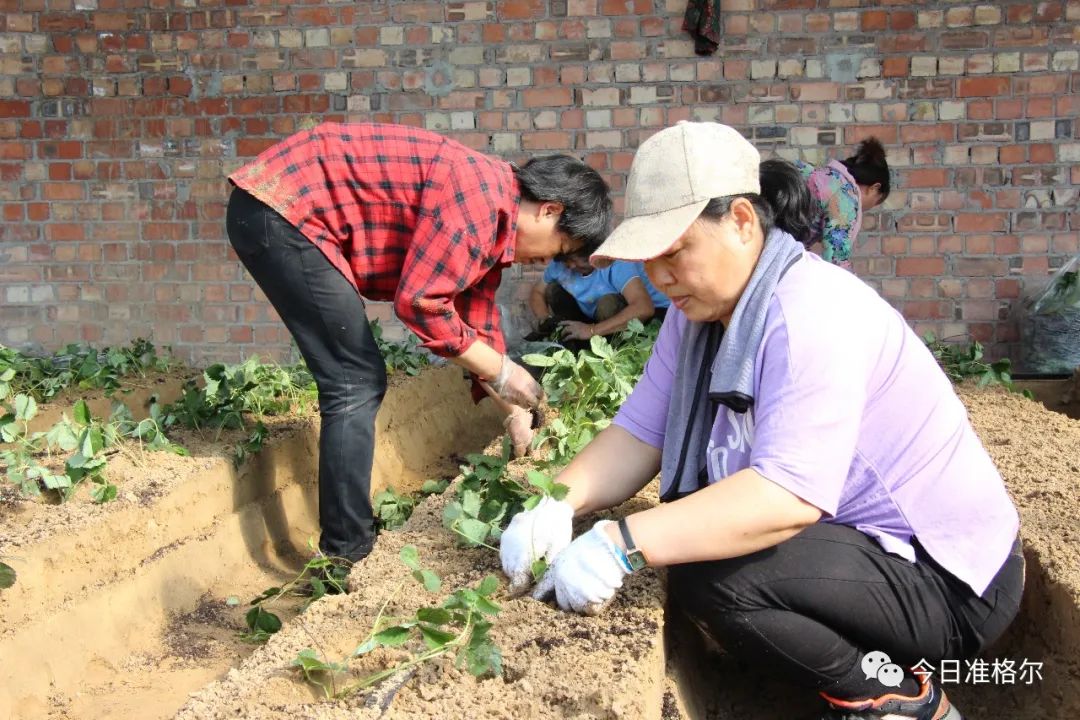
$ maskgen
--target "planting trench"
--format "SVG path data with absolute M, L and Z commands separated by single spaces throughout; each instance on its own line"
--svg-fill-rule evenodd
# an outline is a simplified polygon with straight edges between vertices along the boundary
M 745 720 L 816 717 L 813 698 L 740 667 L 721 651 L 706 646 L 695 631 L 676 617 L 665 618 L 662 574 L 648 571 L 632 576 L 602 616 L 589 618 L 563 613 L 531 600 L 497 597 L 503 608 L 491 634 L 505 656 L 502 677 L 477 680 L 444 659 L 383 683 L 370 694 L 327 703 L 315 688 L 301 683 L 288 665 L 300 650 L 313 647 L 328 661 L 343 658 L 367 635 L 382 603 L 392 596 L 387 613 L 406 617 L 422 606 L 439 602 L 447 591 L 476 583 L 487 573 L 498 573 L 498 556 L 489 549 L 458 549 L 439 521 L 446 496 L 424 500 L 403 530 L 383 534 L 373 554 L 351 572 L 352 595 L 323 599 L 224 678 L 192 696 L 177 719 L 382 718 L 420 720 L 454 718 L 606 718 Z M 946 686 L 969 720 L 1026 720 L 1080 717 L 1080 507 L 1080 423 L 1019 396 L 965 388 L 961 393 L 977 429 L 1003 473 L 1021 512 L 1028 571 L 1023 610 L 1007 636 L 984 657 L 1043 663 L 1042 680 L 1031 684 Z M 418 546 L 422 563 L 443 576 L 444 594 L 428 594 L 415 584 L 396 556 L 405 543 Z M 349 666 L 356 675 L 366 675 L 401 658 L 386 649 Z M 655 498 L 648 490 L 614 514 L 648 506 Z M 524 463 L 514 463 L 511 472 L 523 473 Z
M 190 693 L 219 677 L 256 648 L 239 640 L 245 607 L 228 607 L 224 599 L 235 594 L 244 601 L 297 574 L 309 539 L 317 536 L 317 418 L 311 413 L 272 420 L 265 450 L 236 471 L 227 455 L 238 434 L 180 434 L 177 439 L 193 452 L 189 458 L 163 453 L 137 453 L 111 457 L 107 472 L 121 493 L 115 502 L 96 506 L 78 499 L 60 506 L 7 500 L 0 506 L 0 555 L 19 572 L 15 586 L 0 593 L 0 718 L 164 718 L 172 716 Z M 391 484 L 400 492 L 416 491 L 426 478 L 454 476 L 460 453 L 481 450 L 502 428 L 490 403 L 473 406 L 459 369 L 431 369 L 418 378 L 392 382 L 378 417 L 373 493 Z

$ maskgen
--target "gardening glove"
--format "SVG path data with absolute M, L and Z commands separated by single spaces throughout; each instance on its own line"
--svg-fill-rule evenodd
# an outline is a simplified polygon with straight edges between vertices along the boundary
M 595 326 L 591 324 L 575 321 L 564 321 L 560 323 L 561 338 L 565 340 L 589 340 L 595 333 Z
M 538 407 L 545 395 L 542 388 L 527 370 L 504 355 L 499 373 L 490 383 L 492 388 L 500 398 L 511 404 L 527 408 Z
M 522 593 L 530 584 L 532 562 L 542 558 L 550 562 L 571 543 L 573 508 L 569 503 L 545 496 L 535 508 L 521 512 L 514 516 L 500 539 L 500 557 L 504 572 L 510 579 L 509 592 L 513 595 Z
M 515 406 L 512 410 L 504 419 L 503 424 L 510 437 L 513 451 L 515 458 L 521 458 L 528 454 L 534 434 L 533 429 L 533 413 L 526 409 Z
M 623 578 L 632 571 L 625 554 L 608 536 L 603 528 L 612 521 L 602 520 L 596 523 L 590 531 L 578 537 L 553 562 L 534 590 L 533 597 L 542 601 L 554 592 L 559 608 L 589 615 L 597 615 L 622 584 Z

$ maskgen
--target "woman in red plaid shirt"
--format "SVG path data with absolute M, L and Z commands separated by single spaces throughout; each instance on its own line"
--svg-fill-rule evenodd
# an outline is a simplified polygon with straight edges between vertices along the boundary
M 288 327 L 316 380 L 322 421 L 320 441 L 320 548 L 326 555 L 356 561 L 369 554 L 376 535 L 370 496 L 375 417 L 386 388 L 385 366 L 367 321 L 363 299 L 393 301 L 396 314 L 427 349 L 466 368 L 508 414 L 506 423 L 517 452 L 525 452 L 531 439 L 531 412 L 542 399 L 542 390 L 529 373 L 506 356 L 495 297 L 502 269 L 512 263 L 544 263 L 570 252 L 589 253 L 603 240 L 610 225 L 611 205 L 606 184 L 596 171 L 568 155 L 535 158 L 521 167 L 482 154 L 432 132 L 396 125 L 326 123 L 287 138 L 229 177 L 235 186 L 227 206 L 227 231 L 235 251 Z

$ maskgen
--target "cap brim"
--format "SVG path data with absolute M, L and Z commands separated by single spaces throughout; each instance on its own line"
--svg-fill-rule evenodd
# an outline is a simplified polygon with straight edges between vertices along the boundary
M 603 267 L 615 260 L 640 261 L 650 260 L 665 253 L 699 216 L 710 200 L 706 199 L 692 204 L 659 213 L 628 218 L 621 223 L 590 257 L 590 262 L 598 267 Z

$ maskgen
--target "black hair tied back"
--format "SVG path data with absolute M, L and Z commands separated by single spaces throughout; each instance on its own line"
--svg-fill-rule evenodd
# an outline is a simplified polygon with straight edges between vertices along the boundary
M 860 143 L 856 150 L 855 155 L 841 161 L 858 184 L 862 186 L 872 186 L 879 183 L 883 201 L 890 193 L 890 178 L 885 149 L 878 139 L 870 137 Z

